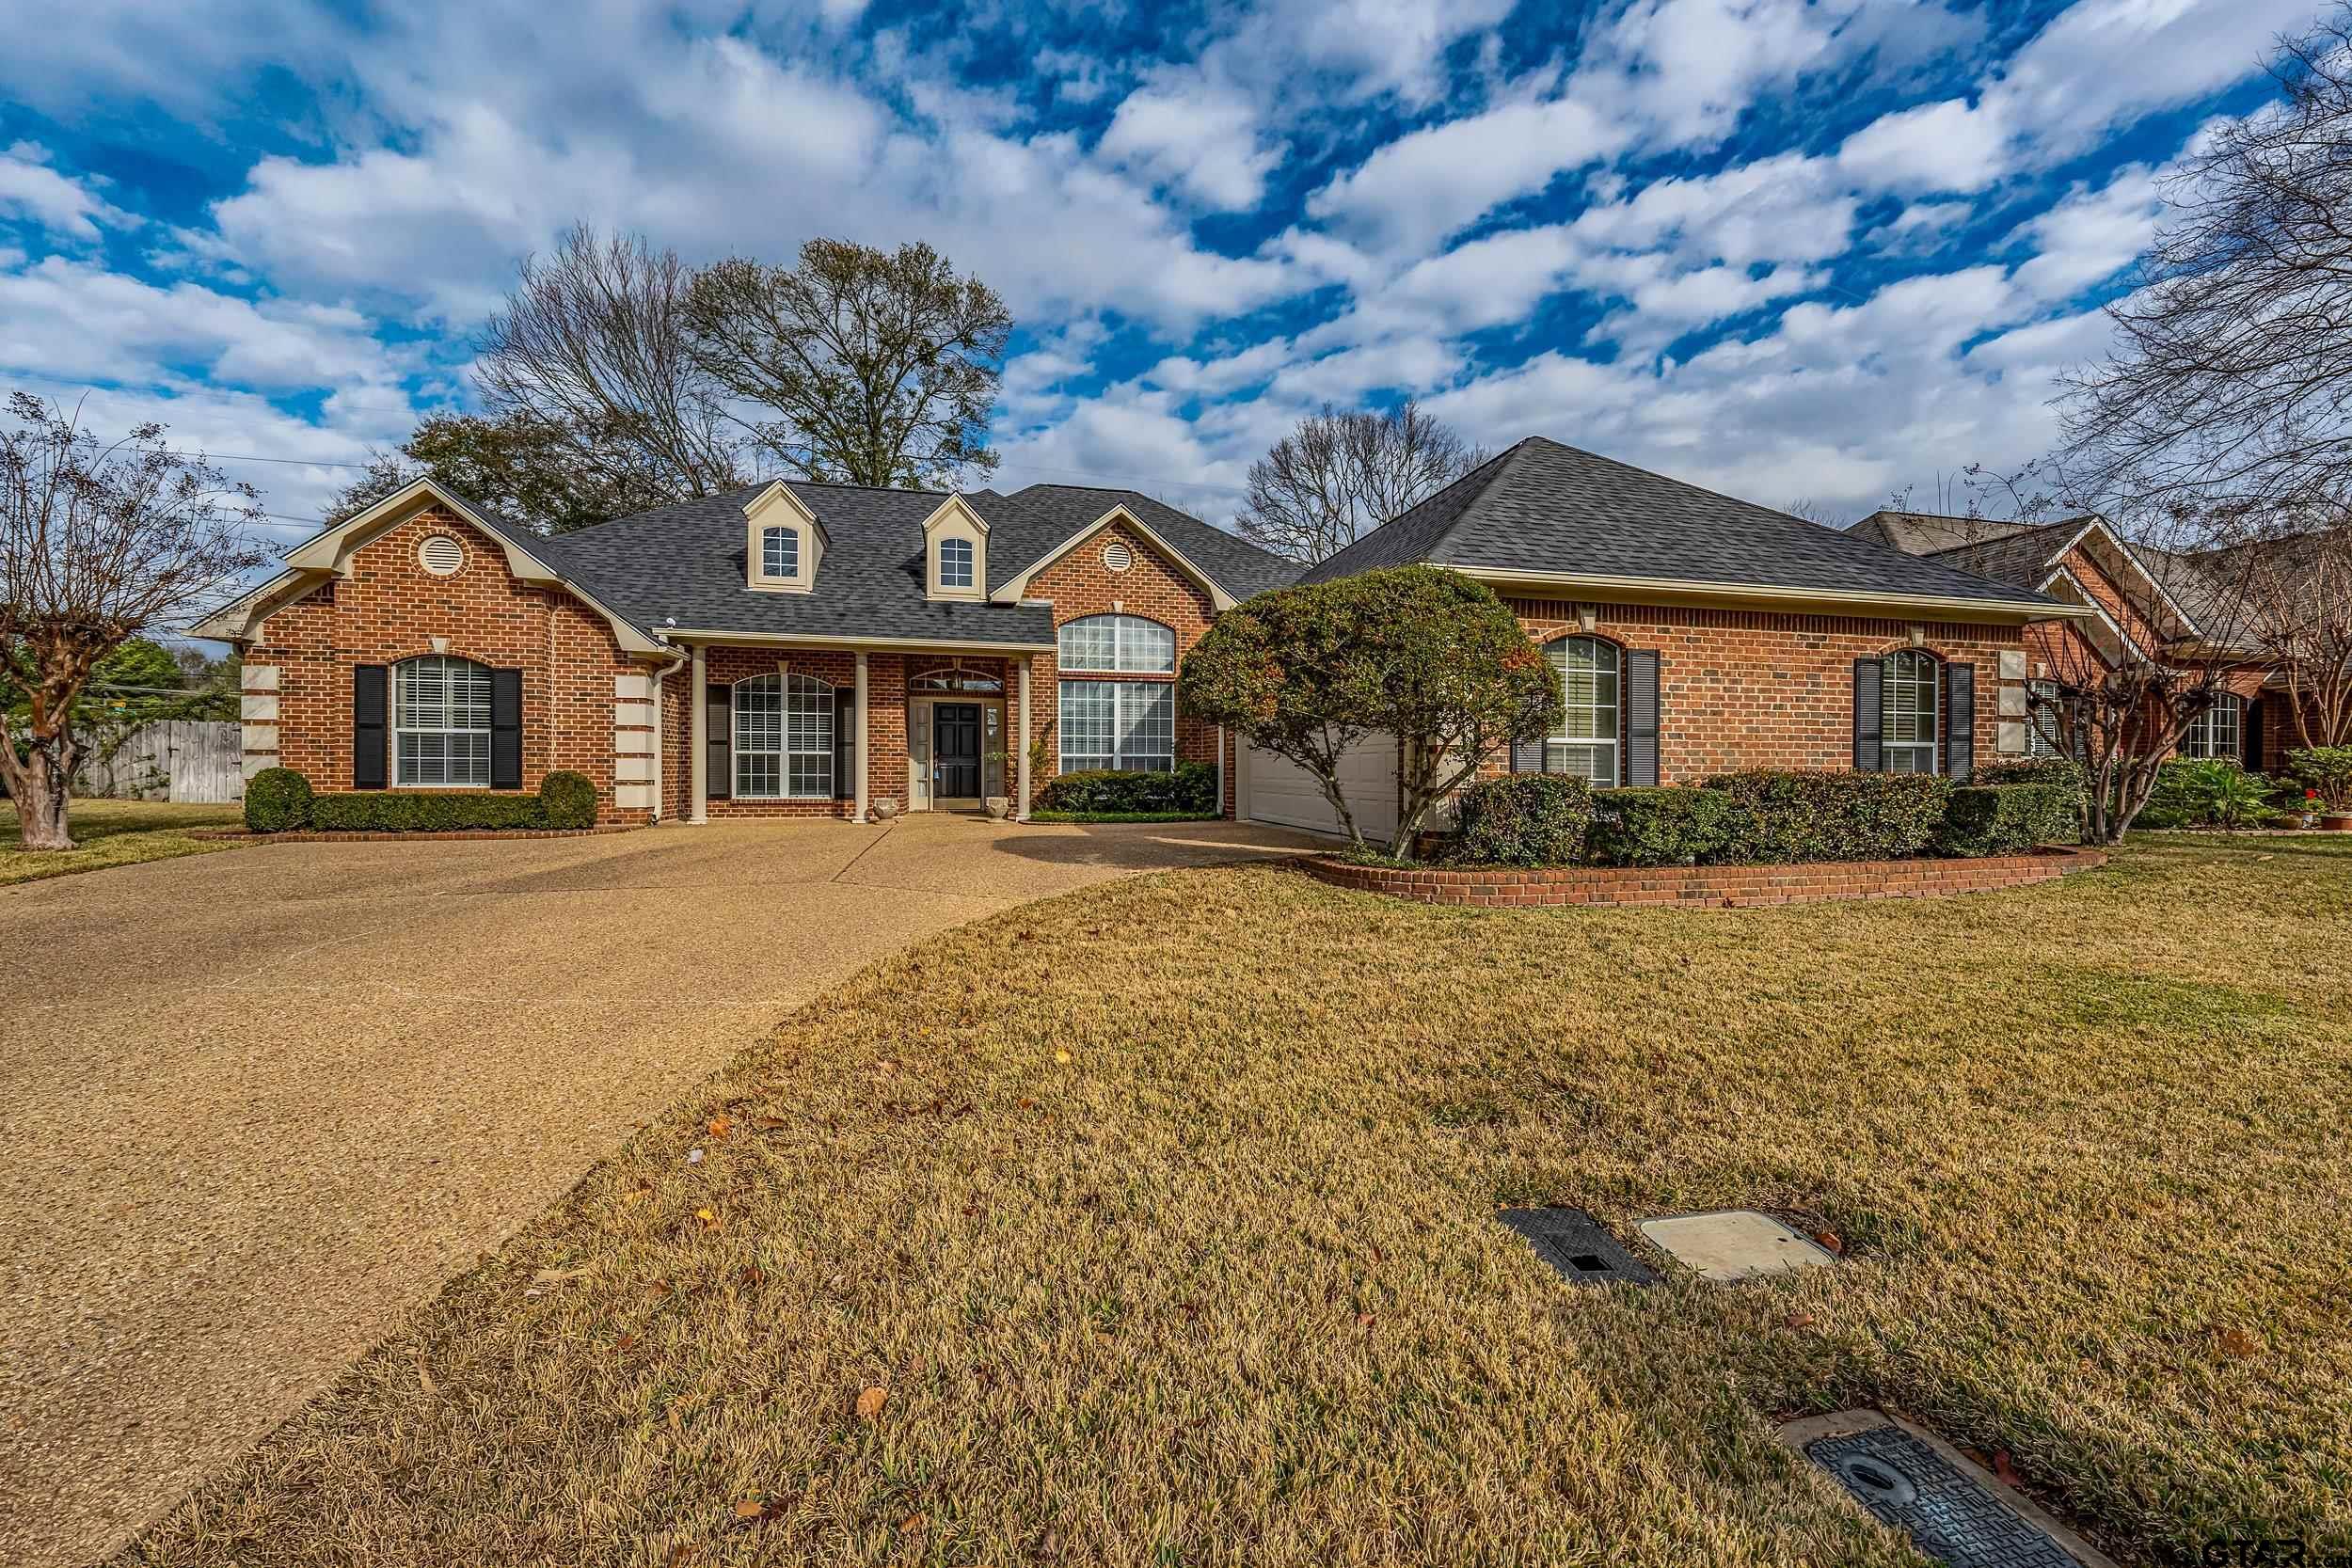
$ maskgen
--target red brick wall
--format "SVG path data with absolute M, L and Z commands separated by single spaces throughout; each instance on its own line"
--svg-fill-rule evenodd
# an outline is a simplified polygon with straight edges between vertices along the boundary
M 1173 564 L 1140 531 L 1115 522 L 1087 537 L 1033 578 L 1025 597 L 1052 600 L 1055 627 L 1090 615 L 1118 612 L 1143 617 L 1169 626 L 1175 633 L 1178 664 L 1205 631 L 1215 613 L 1209 593 Z M 1037 655 L 1032 667 L 1033 723 L 1041 726 L 1056 720 L 1058 709 L 1058 664 L 1055 654 Z M 1216 762 L 1216 729 L 1180 711 L 1177 715 L 1175 745 L 1178 759 L 1212 764 Z M 1114 541 L 1125 544 L 1135 562 L 1125 572 L 1112 572 L 1103 562 L 1104 551 Z M 1058 771 L 1060 735 L 1056 729 L 1047 772 L 1032 779 L 1036 787 Z M 1125 678 L 1152 680 L 1174 677 L 1145 675 Z M 1226 776 L 1230 794 L 1232 776 L 1230 759 Z
M 713 648 L 706 654 L 706 685 L 727 685 L 753 676 L 786 672 L 815 676 L 837 688 L 850 688 L 855 679 L 854 654 L 846 651 L 783 648 Z M 713 798 L 708 802 L 709 819 L 844 817 L 854 816 L 854 800 L 741 800 L 715 798 L 722 788 L 732 790 L 733 780 L 708 780 Z M 679 746 L 677 772 L 691 776 L 691 740 Z M 691 663 L 684 673 L 691 682 Z
M 501 546 L 459 519 L 429 509 L 354 552 L 349 575 L 268 615 L 244 657 L 246 670 L 277 669 L 278 763 L 303 772 L 320 792 L 350 791 L 353 779 L 353 669 L 432 654 L 434 637 L 446 638 L 448 655 L 523 672 L 522 793 L 534 793 L 548 772 L 566 768 L 585 775 L 597 785 L 601 822 L 643 822 L 651 812 L 618 808 L 614 802 L 615 676 L 652 668 L 623 654 L 605 620 L 565 591 L 518 582 L 509 572 Z M 465 566 L 452 578 L 435 578 L 418 563 L 419 544 L 437 532 L 455 538 L 465 550 Z
M 1974 666 L 1975 753 L 1979 762 L 1993 761 L 1998 753 L 1998 654 L 2024 646 L 2018 627 L 1722 609 L 1599 605 L 1594 633 L 1627 649 L 1651 649 L 1660 653 L 1660 783 L 1690 783 L 1712 774 L 1746 768 L 1837 769 L 1852 766 L 1852 668 L 1855 660 L 1912 645 L 1911 626 L 1925 626 L 1927 652 Z M 1539 642 L 1581 629 L 1572 602 L 1505 598 L 1533 639 Z M 1508 756 L 1499 752 L 1486 767 L 1488 773 L 1507 770 Z

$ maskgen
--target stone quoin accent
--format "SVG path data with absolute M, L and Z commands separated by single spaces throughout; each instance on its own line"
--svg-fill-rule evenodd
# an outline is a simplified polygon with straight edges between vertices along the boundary
M 1567 867 L 1536 869 L 1366 866 L 1323 857 L 1306 857 L 1298 863 L 1311 876 L 1335 886 L 1433 904 L 1486 908 L 1631 907 L 1744 908 L 1826 901 L 1923 897 L 2029 886 L 2106 864 L 2105 853 L 2090 849 L 2050 848 L 2026 854 L 1975 858 L 1685 867 Z

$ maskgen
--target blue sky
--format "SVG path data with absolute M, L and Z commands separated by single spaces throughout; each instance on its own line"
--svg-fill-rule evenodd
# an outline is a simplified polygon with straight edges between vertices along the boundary
M 1473 439 L 1496 446 L 1535 432 L 1762 501 L 1862 515 L 1904 484 L 1928 505 L 1940 472 L 2027 460 L 2051 445 L 2053 377 L 2106 347 L 2102 316 L 2156 217 L 2153 182 L 2210 119 L 2266 102 L 2269 43 L 2316 19 L 2321 0 L 1618 0 L 1584 7 L 1506 0 L 1306 0 L 1281 5 L 575 4 L 510 6 L 488 0 L 292 7 L 266 0 L 90 0 L 76 8 L 0 0 L 0 383 L 76 398 L 101 429 L 152 417 L 260 486 L 293 538 L 372 447 L 395 445 L 421 412 L 465 401 L 469 341 L 523 257 L 575 219 L 640 230 L 698 261 L 735 252 L 785 261 L 809 236 L 930 241 L 1005 294 L 1020 318 L 999 417 L 1000 488 L 1040 481 L 1135 485 L 1216 521 L 1230 518 L 1248 464 L 1308 409 L 1418 398 Z

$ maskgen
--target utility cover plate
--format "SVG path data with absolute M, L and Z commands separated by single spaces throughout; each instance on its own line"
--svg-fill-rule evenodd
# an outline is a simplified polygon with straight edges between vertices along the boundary
M 1780 1222 L 1758 1212 L 1742 1210 L 1696 1213 L 1645 1221 L 1638 1227 L 1642 1235 L 1708 1281 L 1732 1282 L 1814 1266 L 1831 1266 L 1836 1260 L 1830 1253 Z
M 1589 1284 L 1626 1283 L 1643 1285 L 1656 1284 L 1656 1274 L 1628 1252 L 1603 1226 L 1583 1211 L 1565 1208 L 1532 1208 L 1499 1211 L 1497 1218 L 1527 1239 L 1537 1255 L 1571 1281 Z
M 1922 1553 L 1952 1568 L 2113 1568 L 2111 1561 L 2029 1501 L 1994 1480 L 1940 1440 L 1874 1411 L 1861 1410 L 1789 1423 L 1782 1435 L 1846 1489 L 1880 1522 L 1907 1532 Z

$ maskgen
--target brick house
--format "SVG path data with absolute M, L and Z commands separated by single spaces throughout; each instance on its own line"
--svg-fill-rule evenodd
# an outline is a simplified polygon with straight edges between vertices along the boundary
M 558 768 L 591 778 L 606 822 L 816 816 L 867 819 L 882 800 L 911 811 L 968 808 L 999 795 L 1024 815 L 1044 778 L 1073 768 L 1214 767 L 1228 815 L 1325 828 L 1288 768 L 1177 710 L 1173 672 L 1216 614 L 1300 576 L 1299 567 L 1137 493 L 1057 485 L 951 495 L 777 480 L 547 538 L 498 518 L 430 480 L 421 480 L 291 551 L 281 571 L 196 629 L 245 650 L 246 768 L 296 767 L 321 790 L 532 789 Z M 1408 561 L 1432 561 L 1492 582 L 1561 670 L 1571 714 L 1561 735 L 1531 739 L 1489 766 L 1575 771 L 1602 785 L 1689 781 L 1724 768 L 1865 767 L 1968 773 L 1977 755 L 2025 750 L 2024 731 L 2006 717 L 2026 678 L 2027 626 L 2088 610 L 1538 438 L 1523 441 L 1304 576 L 1312 580 Z M 1385 772 L 1377 747 L 1355 763 L 1375 794 Z
M 2103 518 L 2086 514 L 2042 525 L 1882 510 L 1850 531 L 1899 550 L 2074 604 L 2089 613 L 2027 627 L 2028 689 L 2088 685 L 2126 660 L 2169 660 L 2175 668 L 2220 667 L 2217 703 L 2194 721 L 2178 747 L 2183 756 L 2233 759 L 2250 768 L 2279 771 L 2299 740 L 2284 681 L 2246 649 L 2232 645 L 2232 613 L 2219 603 L 2187 558 L 2156 556 L 2121 538 Z M 2053 724 L 2030 723 L 2027 747 L 2033 754 L 2055 754 L 2058 749 Z

